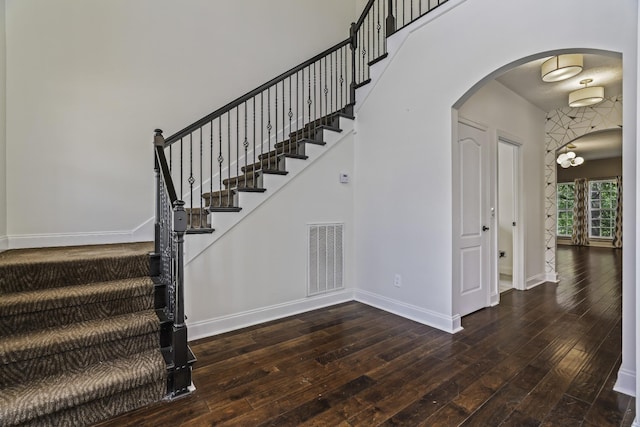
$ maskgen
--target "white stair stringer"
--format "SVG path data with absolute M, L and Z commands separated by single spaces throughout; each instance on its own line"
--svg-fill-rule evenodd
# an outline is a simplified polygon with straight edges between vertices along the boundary
M 285 160 L 287 175 L 263 174 L 263 187 L 267 190 L 263 193 L 243 192 L 238 192 L 238 206 L 243 209 L 239 212 L 211 212 L 211 227 L 216 230 L 211 234 L 194 234 L 186 236 L 184 248 L 185 265 L 189 264 L 215 242 L 229 231 L 295 178 L 299 174 L 314 163 L 318 159 L 324 155 L 347 136 L 354 132 L 354 121 L 344 117 L 340 117 L 339 126 L 342 131 L 338 132 L 325 129 L 323 135 L 325 145 L 306 143 L 305 150 L 306 160 L 291 158 Z

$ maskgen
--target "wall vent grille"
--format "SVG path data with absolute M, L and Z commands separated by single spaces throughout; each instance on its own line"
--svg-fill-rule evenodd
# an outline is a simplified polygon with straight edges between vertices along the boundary
M 343 246 L 344 224 L 338 223 L 334 224 L 310 224 L 308 228 L 309 255 L 308 258 L 308 296 L 326 293 L 343 288 Z

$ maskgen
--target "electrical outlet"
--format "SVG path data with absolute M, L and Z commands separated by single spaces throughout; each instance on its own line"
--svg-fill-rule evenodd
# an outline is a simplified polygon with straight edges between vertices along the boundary
M 400 287 L 402 283 L 402 276 L 399 274 L 395 274 L 394 279 L 393 285 L 396 287 Z

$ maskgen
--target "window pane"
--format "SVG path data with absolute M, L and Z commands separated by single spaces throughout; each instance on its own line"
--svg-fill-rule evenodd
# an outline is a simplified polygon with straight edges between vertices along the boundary
M 600 237 L 600 235 L 599 228 L 591 228 L 591 236 L 594 237 Z

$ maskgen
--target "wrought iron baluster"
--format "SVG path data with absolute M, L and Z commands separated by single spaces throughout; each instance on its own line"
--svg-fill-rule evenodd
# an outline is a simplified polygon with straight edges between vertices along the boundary
M 324 88 L 325 108 L 325 112 L 324 116 L 328 115 L 328 94 L 329 90 L 327 84 L 327 56 L 325 56 L 324 59 L 324 66 L 325 70 L 324 81 Z M 321 114 L 322 116 L 322 112 L 321 110 Z
M 319 116 L 317 113 L 314 118 L 317 119 L 322 116 L 322 81 L 323 83 L 322 76 L 322 60 L 318 60 L 319 74 L 319 81 L 320 87 L 318 87 L 319 103 Z M 315 84 L 315 79 L 314 82 Z
M 344 107 L 343 89 L 344 77 L 343 70 L 344 72 L 343 65 L 343 55 L 339 53 L 339 62 L 340 60 L 339 68 L 340 72 L 339 83 L 340 86 L 339 95 L 340 104 L 341 108 Z M 345 51 L 345 56 L 346 54 L 346 49 Z
M 272 127 L 271 122 L 271 115 L 270 88 L 267 88 L 267 129 L 268 133 L 267 137 L 268 143 L 268 148 L 267 152 L 270 153 L 271 149 L 271 131 Z
M 260 145 L 261 155 L 264 155 L 264 98 L 263 100 L 264 91 L 260 91 L 260 110 L 261 108 L 260 115 Z M 263 156 L 262 159 L 264 158 Z
M 183 160 L 184 155 L 183 140 L 181 137 L 180 142 L 180 197 L 183 197 L 184 191 L 183 193 L 184 171 L 184 158 Z
M 308 98 L 307 100 L 308 110 L 308 119 L 307 123 L 311 124 L 311 112 L 312 106 L 311 87 L 311 69 L 309 65 L 308 70 L 308 80 L 307 78 L 308 88 L 307 94 Z M 302 127 L 301 131 L 304 129 Z
M 245 169 L 245 175 L 248 170 L 247 165 L 248 167 L 248 151 L 249 143 L 247 134 L 248 130 L 248 118 L 247 103 L 245 100 L 244 107 L 244 142 L 243 140 L 244 153 L 245 165 L 244 163 Z M 255 165 L 253 169 L 254 173 L 254 177 L 256 168 Z
M 277 142 L 278 136 L 278 90 L 277 85 L 278 84 L 274 85 L 275 99 L 275 109 L 274 113 L 275 117 L 274 121 L 275 123 L 274 144 L 274 148 Z M 271 164 L 271 157 L 269 160 L 269 168 Z
M 203 131 L 201 126 L 200 129 L 199 141 L 200 147 L 200 178 L 199 185 L 202 193 L 203 185 Z M 202 197 L 199 197 L 200 203 L 200 228 L 204 228 L 203 222 L 204 216 L 203 202 Z
M 229 196 L 230 198 L 231 188 L 234 186 L 231 180 L 231 161 L 232 157 L 231 154 L 231 113 L 230 111 L 226 113 L 227 117 L 227 159 L 228 157 L 227 164 L 227 178 L 229 183 L 228 188 L 228 203 L 230 200 Z
M 237 187 L 240 187 L 239 183 L 240 179 L 240 153 L 239 142 L 240 138 L 239 131 L 239 118 L 240 112 L 239 106 L 235 108 L 236 122 L 236 136 L 235 140 L 236 144 L 235 150 L 236 176 L 235 180 Z M 247 176 L 248 175 L 244 174 L 245 188 L 247 187 L 246 182 L 247 184 Z
M 213 120 L 209 122 L 210 124 L 210 151 L 209 155 L 210 163 L 210 187 L 208 207 L 209 209 L 214 206 L 212 202 L 213 192 L 213 155 L 214 151 L 213 132 Z
M 219 191 L 222 192 L 223 188 L 223 169 L 222 164 L 223 166 L 224 158 L 222 152 L 222 116 L 218 117 L 219 151 L 218 161 L 219 169 L 218 173 L 219 177 Z M 220 208 L 222 205 L 222 194 L 224 193 L 219 193 L 218 201 Z
M 253 122 L 253 150 L 252 148 L 253 154 L 253 164 L 256 164 L 256 99 L 255 95 L 252 99 L 253 103 L 253 107 L 252 111 L 253 119 L 252 124 Z
M 283 78 L 281 87 L 282 89 L 282 110 L 281 108 L 282 114 L 282 141 L 286 140 L 285 139 L 286 131 L 285 123 L 286 123 L 285 115 L 286 117 L 285 109 L 286 111 L 286 106 L 285 83 L 284 79 Z M 278 161 L 274 159 L 276 162 Z M 276 86 L 277 88 L 277 83 Z
M 292 80 L 290 76 L 289 78 L 289 109 L 288 113 L 289 121 L 289 128 L 288 130 L 290 135 L 292 132 L 292 120 L 293 116 L 292 103 Z M 276 162 L 276 169 L 278 169 L 277 160 Z M 283 134 L 283 141 L 285 140 L 285 136 Z
M 337 105 L 337 59 L 336 52 L 332 52 L 330 57 L 331 69 L 331 76 L 332 74 L 331 83 L 331 112 L 335 112 Z M 334 62 L 334 56 L 335 58 L 335 65 Z

